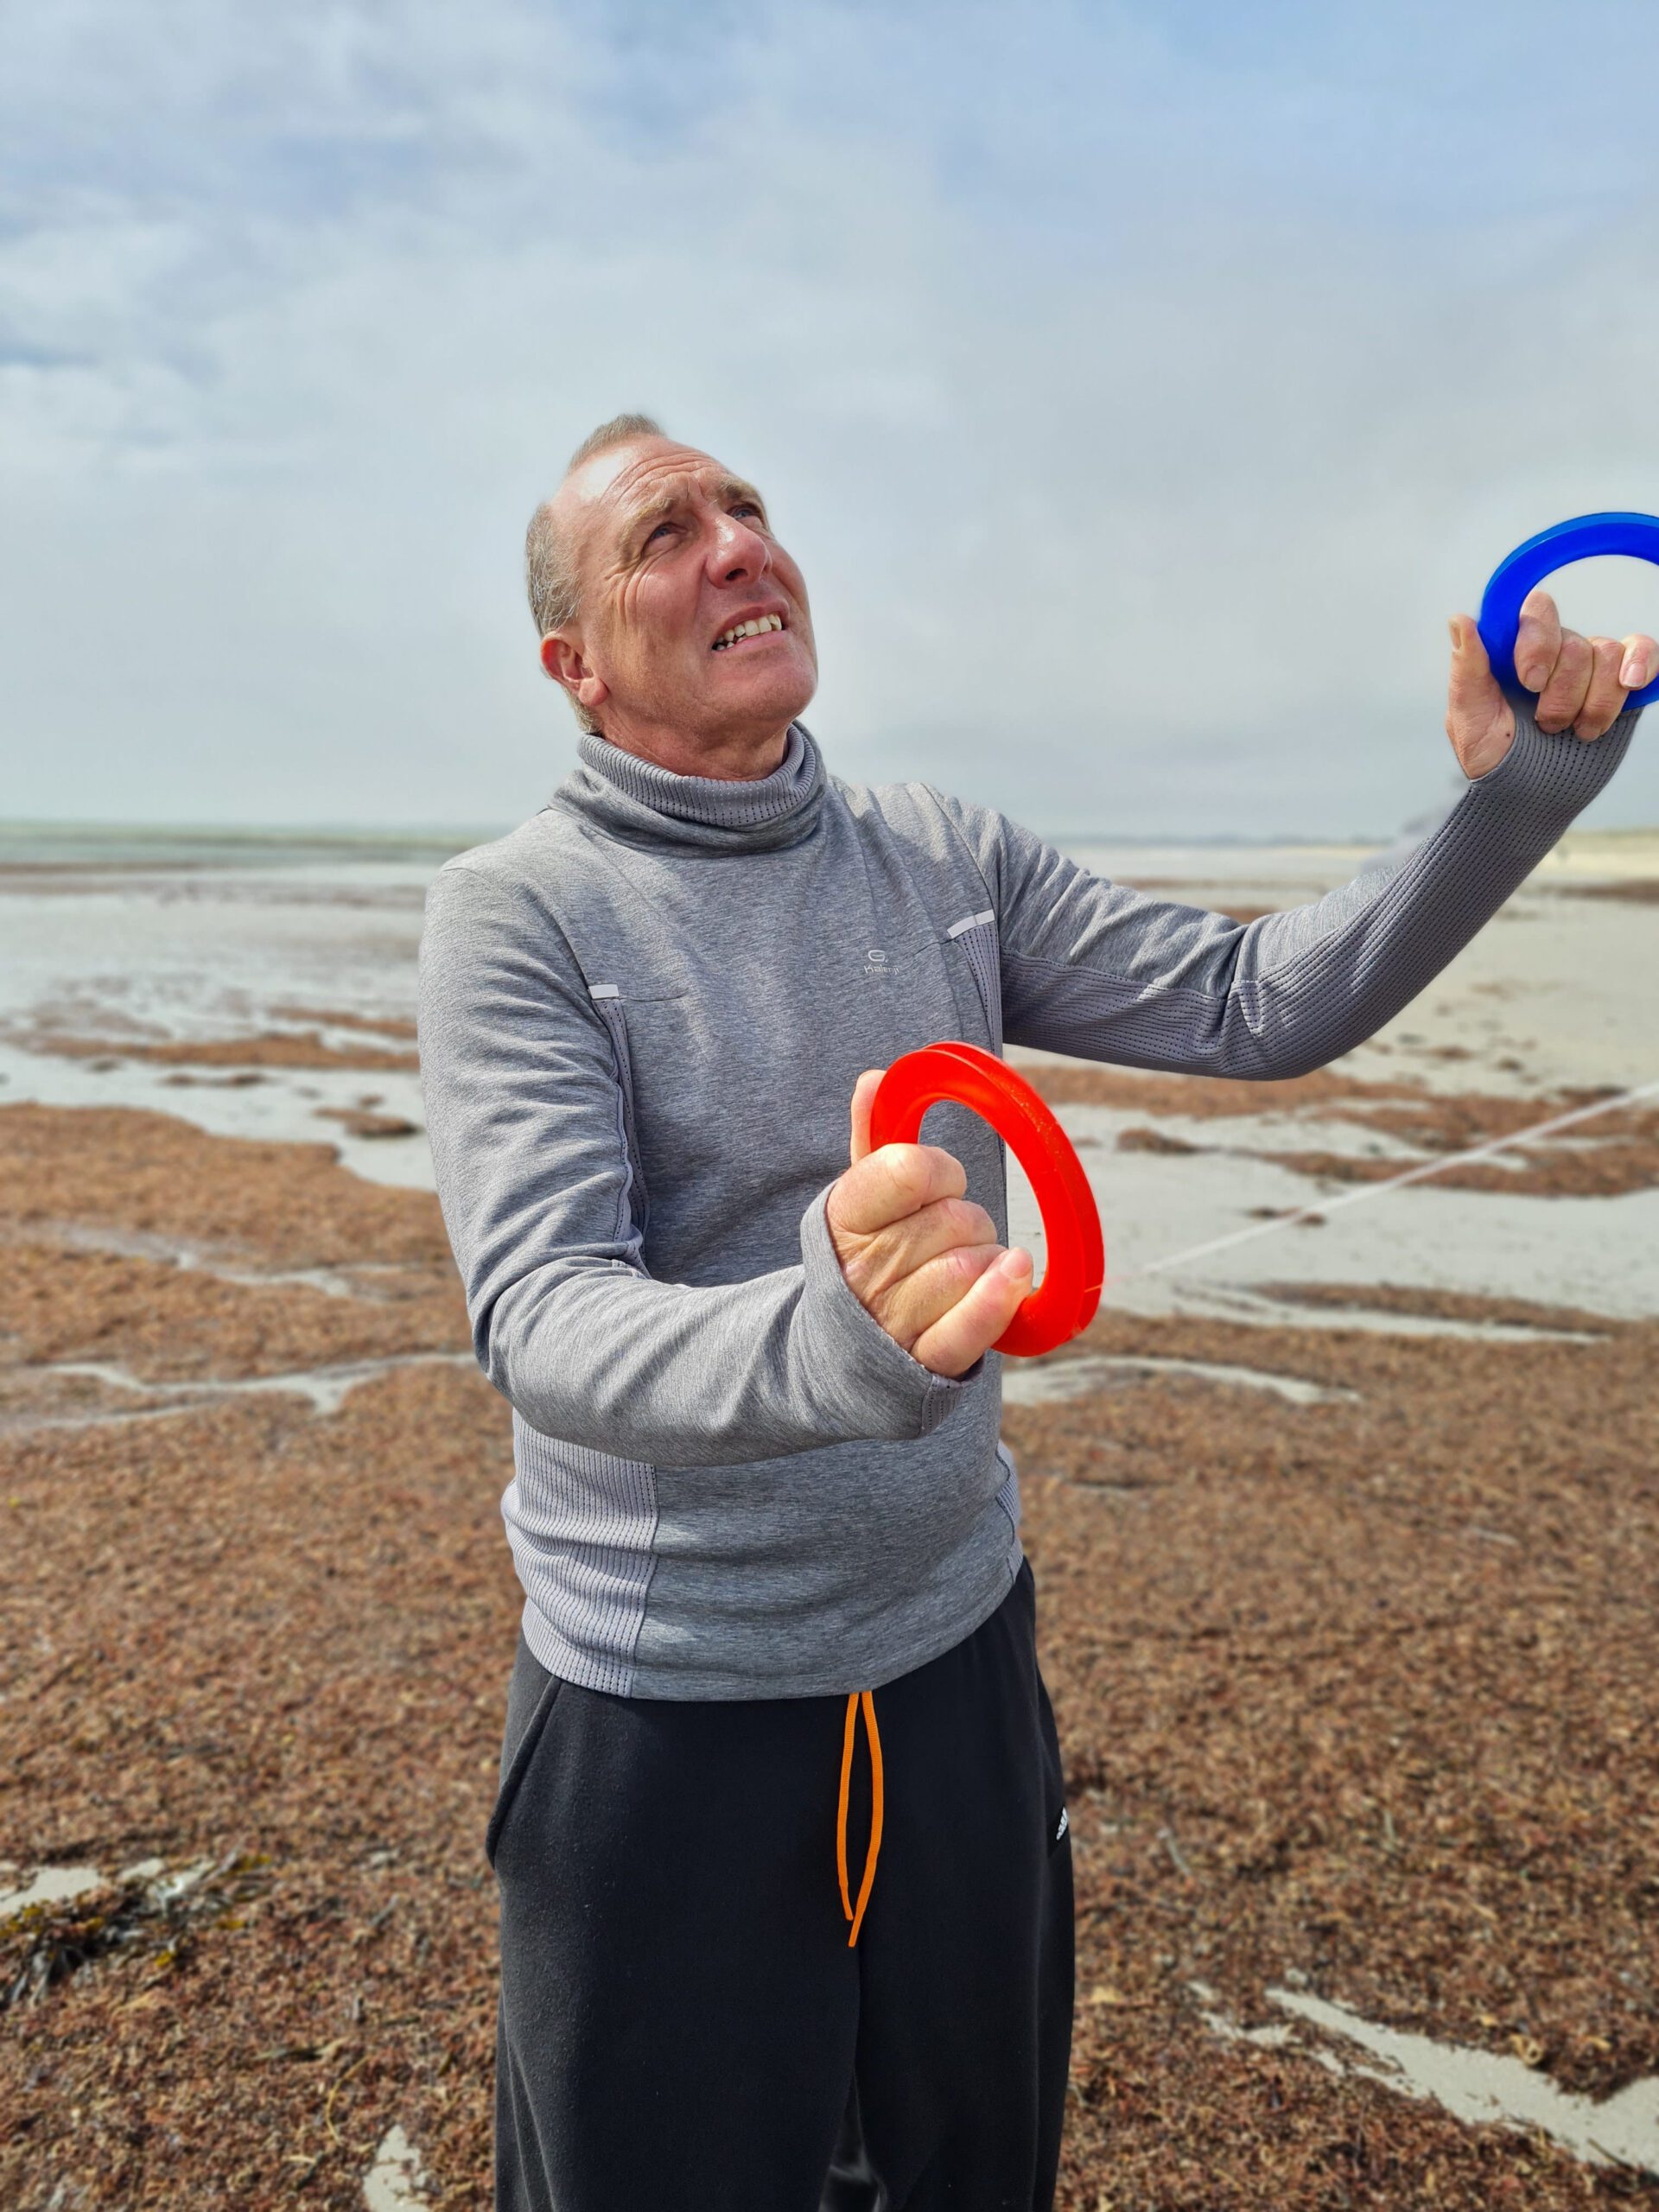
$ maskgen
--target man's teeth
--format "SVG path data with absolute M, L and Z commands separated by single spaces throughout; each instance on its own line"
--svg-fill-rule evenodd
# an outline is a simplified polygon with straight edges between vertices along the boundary
M 715 641 L 713 650 L 721 650 L 743 639 L 771 631 L 782 631 L 785 626 L 782 618 L 775 613 L 748 620 L 728 630 Z

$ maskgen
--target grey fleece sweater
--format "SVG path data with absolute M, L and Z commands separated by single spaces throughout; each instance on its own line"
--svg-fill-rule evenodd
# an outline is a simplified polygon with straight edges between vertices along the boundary
M 778 771 L 747 785 L 671 776 L 591 737 L 551 804 L 514 833 L 448 862 L 430 889 L 422 951 L 420 1049 L 438 1188 L 485 1372 L 512 1405 L 516 1473 L 503 1502 L 532 1652 L 551 1672 L 601 1691 L 679 1700 L 806 1695 L 877 1687 L 964 1639 L 1000 1604 L 1020 1561 L 1017 1481 L 999 1438 L 1001 1361 L 992 1353 L 959 1382 L 932 1376 L 884 1334 L 843 1282 L 825 1223 L 824 1194 L 845 1165 L 848 1102 L 858 1072 L 938 1038 L 1033 1046 L 1128 1066 L 1252 1078 L 1285 1077 L 1328 1063 L 1392 1018 L 1476 933 L 1617 768 L 1635 716 L 1592 745 L 1541 733 L 1523 715 L 1514 747 L 1414 851 L 1306 906 L 1244 925 L 1098 878 L 1003 817 L 916 784 L 865 789 L 828 778 L 814 741 L 797 724 Z M 975 1116 L 945 1107 L 927 1128 L 964 1161 L 970 1193 L 1007 1232 L 1001 1147 Z

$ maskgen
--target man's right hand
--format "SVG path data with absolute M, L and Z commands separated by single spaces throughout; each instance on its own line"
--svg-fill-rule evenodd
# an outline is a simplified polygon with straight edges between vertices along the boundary
M 832 1187 L 827 1203 L 827 1221 L 845 1280 L 881 1328 L 930 1371 L 950 1377 L 963 1374 L 1001 1336 L 1032 1285 L 1033 1264 L 1028 1253 L 1000 1246 L 989 1215 L 965 1198 L 966 1176 L 961 1163 L 943 1148 L 918 1144 L 891 1144 L 872 1152 L 869 1139 L 871 1106 L 882 1071 L 862 1073 L 852 1095 L 850 1166 Z

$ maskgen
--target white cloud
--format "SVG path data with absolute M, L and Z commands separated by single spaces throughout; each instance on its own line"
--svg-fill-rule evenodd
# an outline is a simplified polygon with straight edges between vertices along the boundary
M 506 821 L 529 810 L 569 758 L 571 724 L 537 676 L 517 574 L 522 519 L 571 443 L 616 405 L 643 404 L 761 477 L 814 589 L 826 673 L 811 721 L 844 773 L 929 775 L 1050 825 L 1122 832 L 1382 829 L 1439 797 L 1452 766 L 1439 726 L 1444 613 L 1471 603 L 1495 559 L 1544 521 L 1593 505 L 1659 506 L 1649 410 L 1656 334 L 1654 196 L 1610 128 L 1588 161 L 1495 124 L 1503 79 L 1461 111 L 1442 81 L 1405 105 L 1375 57 L 1240 55 L 1184 17 L 1049 8 L 1016 45 L 1001 12 L 924 10 L 900 20 L 853 5 L 616 16 L 491 1 L 473 10 L 316 7 L 263 26 L 228 5 L 43 11 L 0 97 L 8 167 L 0 238 L 0 558 L 18 747 L 7 811 L 182 818 Z M 1650 744 L 1602 804 L 1603 818 L 1659 817 Z M 1581 608 L 1624 629 L 1659 602 L 1646 582 Z M 1589 77 L 1559 68 L 1560 130 L 1590 127 Z M 1422 29 L 1424 67 L 1463 68 L 1457 35 Z M 1417 148 L 1368 182 L 1369 147 Z M 1549 25 L 1522 12 L 1507 67 Z

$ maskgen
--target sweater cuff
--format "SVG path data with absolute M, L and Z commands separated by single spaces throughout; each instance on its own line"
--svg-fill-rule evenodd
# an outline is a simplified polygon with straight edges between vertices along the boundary
M 1535 721 L 1532 701 L 1511 699 L 1516 725 L 1514 742 L 1501 761 L 1479 778 L 1469 780 L 1468 791 L 1512 819 L 1520 847 L 1534 847 L 1543 833 L 1546 849 L 1611 779 L 1626 752 L 1642 710 L 1627 709 L 1599 739 L 1586 742 L 1571 733 L 1543 733 Z
M 816 1389 L 840 1412 L 847 1436 L 908 1441 L 929 1434 L 954 1410 L 964 1391 L 983 1371 L 983 1357 L 958 1379 L 940 1376 L 924 1367 L 880 1327 L 845 1280 L 827 1222 L 828 1185 L 815 1198 L 801 1219 L 801 1240 L 804 1279 L 798 1319 L 804 1339 L 803 1349 Z

